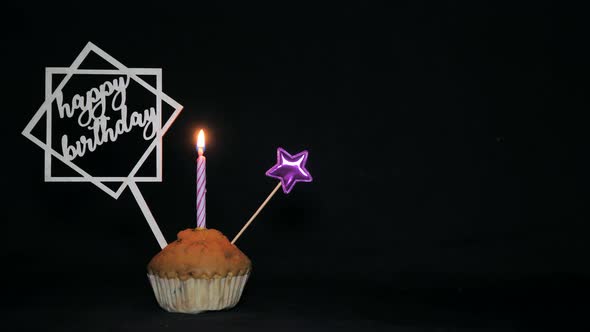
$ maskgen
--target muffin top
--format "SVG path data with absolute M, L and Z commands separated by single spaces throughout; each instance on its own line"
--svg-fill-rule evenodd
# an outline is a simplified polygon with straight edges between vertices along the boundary
M 222 278 L 228 276 L 244 275 L 249 271 L 251 264 L 249 258 L 234 245 L 220 232 L 214 229 L 199 229 L 187 229 L 178 233 L 177 240 L 169 244 L 160 252 L 152 258 L 148 265 L 148 273 L 164 278 L 178 278 L 182 280 L 190 278 Z

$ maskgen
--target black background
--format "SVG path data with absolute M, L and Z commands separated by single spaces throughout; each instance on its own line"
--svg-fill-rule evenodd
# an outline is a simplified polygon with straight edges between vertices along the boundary
M 2 20 L 3 66 L 2 171 L 5 180 L 2 240 L 3 330 L 183 331 L 188 330 L 365 330 L 406 331 L 459 329 L 476 330 L 566 329 L 564 325 L 581 327 L 587 314 L 589 265 L 588 186 L 587 78 L 587 31 L 581 8 L 557 6 L 549 2 L 522 3 L 417 1 L 375 5 L 363 2 L 331 5 L 297 3 L 185 4 L 161 1 L 130 4 L 115 2 L 26 4 L 18 8 L 4 7 Z M 290 195 L 277 194 L 237 245 L 253 260 L 254 271 L 237 308 L 193 316 L 163 312 L 157 305 L 145 275 L 147 261 L 160 250 L 129 190 L 116 201 L 89 183 L 44 183 L 43 178 L 43 151 L 20 134 L 44 99 L 44 67 L 68 67 L 89 40 L 127 66 L 163 68 L 163 90 L 185 108 L 164 139 L 164 182 L 138 184 L 168 241 L 180 230 L 194 226 L 194 131 L 203 126 L 207 132 L 208 224 L 232 238 L 277 182 L 263 174 L 275 161 L 275 148 L 280 145 L 292 153 L 308 148 L 313 183 L 298 184 Z

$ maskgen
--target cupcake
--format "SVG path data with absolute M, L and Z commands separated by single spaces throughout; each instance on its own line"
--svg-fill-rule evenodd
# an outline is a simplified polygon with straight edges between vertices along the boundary
M 234 245 L 220 232 L 214 229 L 197 228 L 184 230 L 178 233 L 177 240 L 169 244 L 160 252 L 152 258 L 148 265 L 148 277 L 159 305 L 168 312 L 197 313 L 209 310 L 220 310 L 230 308 L 236 305 L 239 300 L 251 270 L 251 262 L 247 256 Z

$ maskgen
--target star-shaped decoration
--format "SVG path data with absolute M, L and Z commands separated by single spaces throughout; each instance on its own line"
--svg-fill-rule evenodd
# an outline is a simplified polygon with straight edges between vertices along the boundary
M 266 173 L 267 176 L 280 179 L 285 194 L 289 193 L 297 182 L 312 182 L 312 177 L 305 167 L 308 155 L 308 151 L 305 150 L 295 155 L 291 155 L 283 149 L 279 147 L 277 150 L 277 163 L 270 169 Z

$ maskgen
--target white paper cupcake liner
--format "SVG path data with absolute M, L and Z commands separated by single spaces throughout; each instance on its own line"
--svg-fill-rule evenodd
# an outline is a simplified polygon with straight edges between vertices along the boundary
M 194 278 L 190 278 L 184 281 L 177 278 L 169 279 L 150 274 L 148 274 L 148 277 L 158 303 L 162 308 L 170 312 L 190 313 L 194 314 L 210 310 L 220 310 L 234 307 L 238 302 L 250 273 L 248 271 L 245 275 L 239 276 L 230 276 L 222 278 L 202 279 Z

